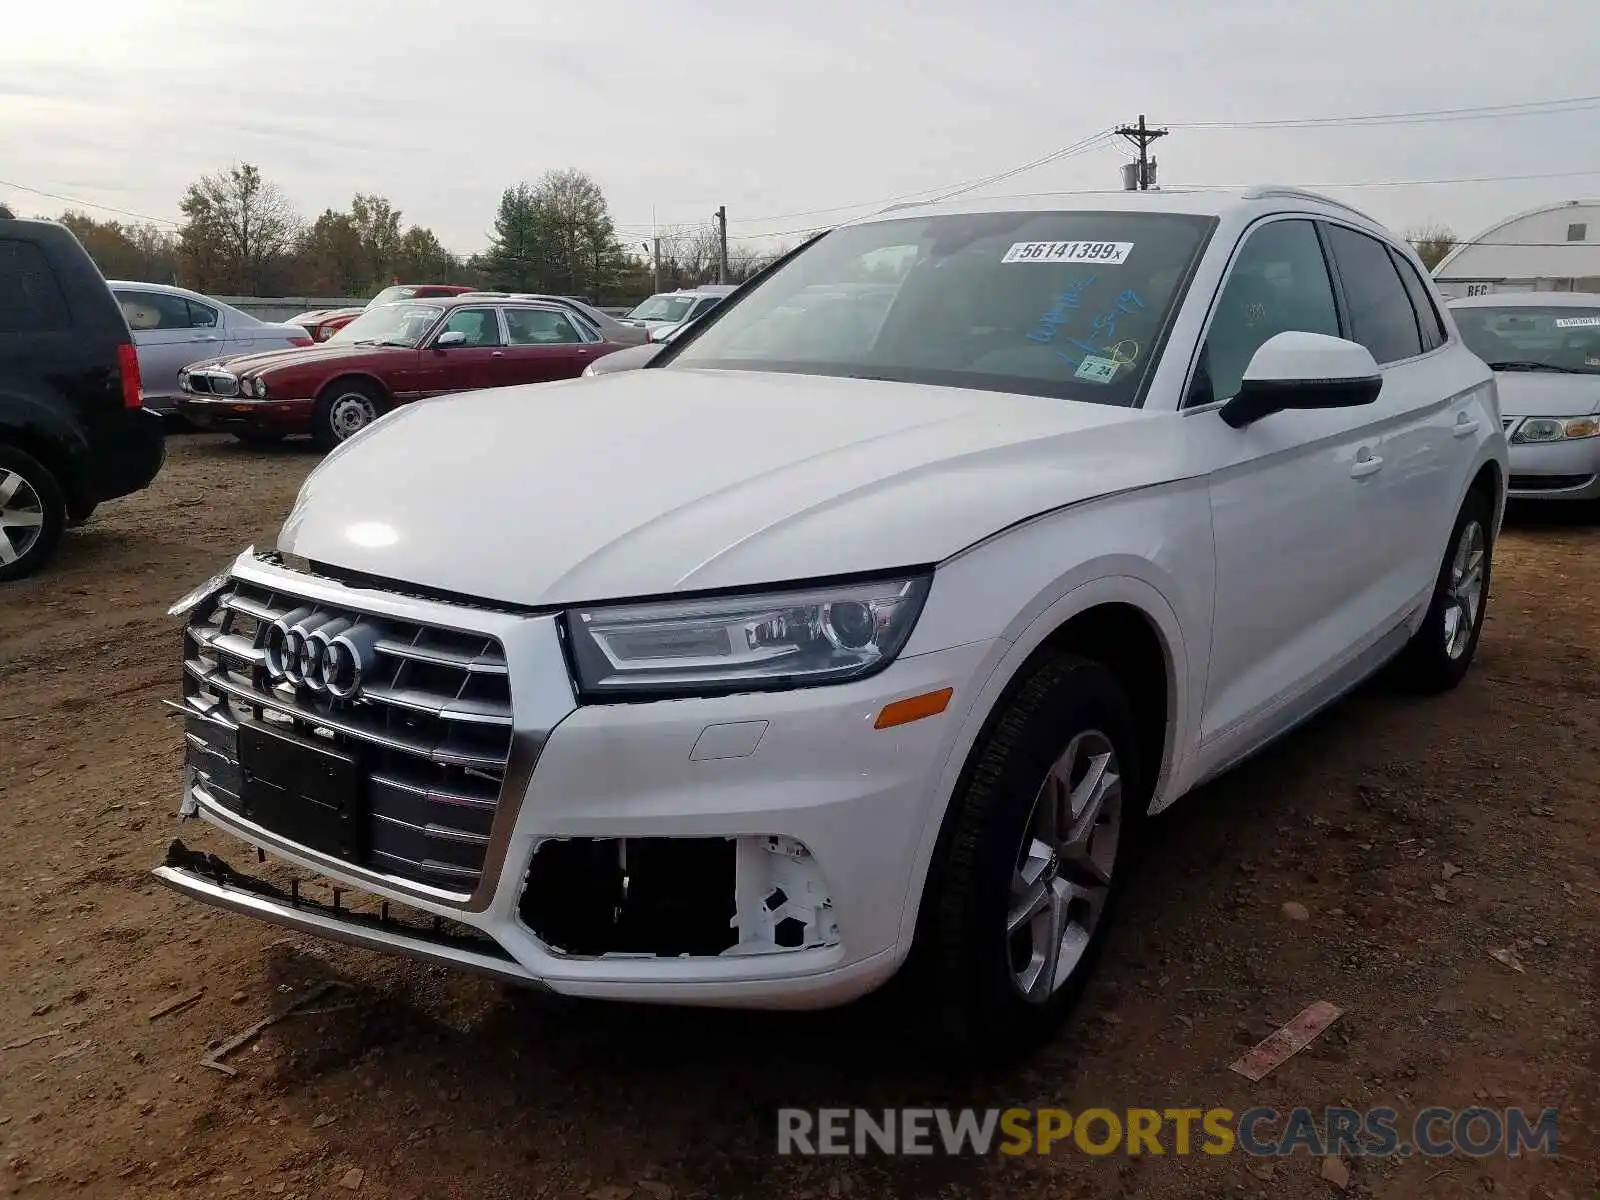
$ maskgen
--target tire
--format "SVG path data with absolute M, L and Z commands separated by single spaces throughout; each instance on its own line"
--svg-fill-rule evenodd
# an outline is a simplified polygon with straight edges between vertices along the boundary
M 320 450 L 329 450 L 367 427 L 383 413 L 385 397 L 375 385 L 361 380 L 336 380 L 324 390 L 315 407 L 313 419 L 313 437 Z
M 1473 660 L 1487 610 L 1492 570 L 1493 542 L 1493 503 L 1476 488 L 1468 494 L 1455 521 L 1425 619 L 1397 658 L 1395 678 L 1404 690 L 1422 694 L 1437 694 L 1455 688 L 1464 678 Z
M 281 443 L 287 435 L 276 433 L 236 433 L 232 436 L 244 446 L 255 449 L 265 448 L 275 446 Z
M 1145 809 L 1136 726 L 1128 698 L 1116 676 L 1101 664 L 1065 654 L 1036 667 L 1005 705 L 977 747 L 954 801 L 924 903 L 917 987 L 941 1049 L 976 1065 L 1003 1061 L 1045 1039 L 1069 1013 L 1091 974 L 1134 862 Z M 1055 852 L 1044 854 L 1051 800 L 1076 814 L 1068 832 L 1056 825 Z M 1099 814 L 1086 836 L 1082 822 L 1095 804 Z M 1096 766 L 1104 769 L 1098 793 L 1090 785 Z M 1036 913 L 1008 934 L 1008 925 L 1030 910 Z
M 19 580 L 37 571 L 53 553 L 66 522 L 65 502 L 59 483 L 45 467 L 32 457 L 11 446 L 0 445 L 0 582 Z

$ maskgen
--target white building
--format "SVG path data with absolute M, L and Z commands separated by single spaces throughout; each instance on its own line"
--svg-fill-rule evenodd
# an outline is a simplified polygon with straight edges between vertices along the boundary
M 1473 239 L 1457 245 L 1432 272 L 1443 294 L 1448 298 L 1503 292 L 1573 291 L 1600 292 L 1600 200 L 1573 200 L 1525 212 L 1495 225 Z

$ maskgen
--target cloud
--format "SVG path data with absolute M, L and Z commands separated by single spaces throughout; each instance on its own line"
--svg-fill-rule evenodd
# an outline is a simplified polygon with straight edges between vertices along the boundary
M 1205 10 L 1140 0 L 1099 7 L 1017 0 L 992 4 L 826 0 L 784 7 L 727 0 L 592 0 L 566 5 L 487 0 L 466 7 L 419 0 L 354 0 L 315 11 L 170 0 L 81 0 L 73 6 L 26 6 L 11 14 L 0 52 L 0 116 L 8 180 L 172 219 L 187 182 L 240 160 L 255 162 L 310 215 L 362 191 L 379 191 L 457 250 L 481 248 L 502 188 L 552 167 L 580 167 L 597 177 L 630 239 L 652 222 L 700 222 L 725 203 L 735 236 L 762 235 L 856 214 L 860 208 L 790 219 L 785 216 L 932 189 L 1006 169 L 1144 112 L 1154 121 L 1245 120 L 1513 103 L 1586 91 L 1600 10 L 1577 0 L 1485 9 L 1437 0 L 1358 0 L 1307 7 L 1245 1 Z M 1176 130 L 1155 147 L 1163 182 L 1340 182 L 1516 174 L 1600 167 L 1593 113 L 1383 128 Z M 1337 191 L 1396 227 L 1440 219 L 1470 233 L 1517 209 L 1600 188 L 1594 179 Z M 1013 191 L 1115 187 L 1125 150 L 1101 146 L 1007 182 Z M 15 198 L 31 211 L 54 203 Z

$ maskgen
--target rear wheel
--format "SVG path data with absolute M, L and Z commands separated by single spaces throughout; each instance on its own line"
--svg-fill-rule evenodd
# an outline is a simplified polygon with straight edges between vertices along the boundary
M 0 582 L 21 579 L 31 574 L 44 564 L 56 546 L 66 521 L 65 503 L 59 484 L 51 473 L 34 458 L 13 447 L 0 445 Z
M 1493 504 L 1482 491 L 1474 489 L 1467 497 L 1457 517 L 1436 582 L 1428 613 L 1396 663 L 1398 681 L 1406 688 L 1420 693 L 1438 693 L 1454 688 L 1462 681 L 1473 660 L 1486 614 L 1491 579 Z
M 365 429 L 382 414 L 384 397 L 374 385 L 360 380 L 342 380 L 331 384 L 318 400 L 313 417 L 313 436 L 320 449 L 328 450 Z
M 1086 984 L 1128 877 L 1142 822 L 1143 797 L 1134 717 L 1119 679 L 1101 664 L 1065 654 L 1038 667 L 1020 688 L 978 748 L 967 781 L 954 799 L 951 829 L 928 896 L 920 939 L 939 1041 L 977 1060 L 1004 1058 L 1046 1037 L 1070 1010 Z

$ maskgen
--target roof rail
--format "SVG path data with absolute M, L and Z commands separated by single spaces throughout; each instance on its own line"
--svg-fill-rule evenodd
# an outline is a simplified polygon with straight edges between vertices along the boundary
M 1311 190 L 1286 186 L 1262 185 L 1248 188 L 1244 194 L 1244 198 L 1253 200 L 1257 199 L 1278 198 L 1311 200 L 1342 209 L 1359 216 L 1368 221 L 1374 221 L 1371 216 L 1355 206 Z

